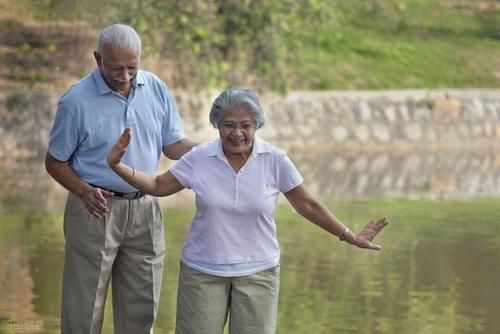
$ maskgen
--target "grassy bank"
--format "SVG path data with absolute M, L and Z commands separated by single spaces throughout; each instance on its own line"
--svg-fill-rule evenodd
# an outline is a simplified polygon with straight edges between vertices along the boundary
M 144 56 L 154 55 L 167 65 L 159 65 L 158 74 L 174 83 L 173 88 L 214 87 L 246 85 L 283 90 L 377 89 L 428 88 L 500 88 L 500 2 L 493 0 L 480 1 L 474 0 L 312 0 L 297 2 L 290 0 L 275 1 L 265 0 L 219 2 L 214 0 L 151 0 L 138 2 L 130 0 L 103 3 L 99 0 L 49 1 L 18 1 L 0 0 L 0 25 L 3 29 L 4 45 L 0 45 L 0 58 L 14 71 L 0 70 L 0 78 L 5 75 L 9 81 L 24 81 L 27 85 L 52 80 L 53 68 L 57 68 L 58 81 L 62 77 L 76 78 L 87 71 L 58 61 L 58 55 L 65 55 L 74 50 L 67 61 L 79 64 L 88 55 L 80 51 L 83 45 L 91 45 L 96 31 L 109 22 L 122 22 L 134 25 L 140 31 L 146 49 Z M 99 13 L 90 15 L 82 7 L 99 8 Z M 56 28 L 59 21 L 71 23 L 62 29 Z M 37 59 L 44 59 L 43 67 L 51 70 L 44 72 Z
M 294 89 L 365 89 L 469 87 L 500 87 L 500 6 L 480 7 L 478 1 L 464 2 L 460 5 L 449 1 L 422 0 L 420 1 L 378 1 L 387 6 L 372 10 L 366 6 L 370 1 L 354 3 L 347 1 L 339 1 L 337 21 L 333 29 L 321 29 L 305 31 L 301 34 L 299 41 L 290 39 L 286 42 L 292 47 L 301 47 L 301 59 L 290 64 L 289 68 L 294 78 Z

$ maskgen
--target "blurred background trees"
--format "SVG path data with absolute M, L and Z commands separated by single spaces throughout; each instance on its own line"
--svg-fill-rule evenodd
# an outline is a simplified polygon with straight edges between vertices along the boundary
M 12 65 L 10 72 L 11 79 L 37 83 L 48 79 L 50 73 L 43 73 L 39 66 L 49 66 L 50 60 L 58 58 L 57 54 L 72 55 L 68 48 L 78 49 L 72 57 L 81 57 L 83 46 L 90 53 L 96 33 L 104 26 L 113 22 L 127 23 L 136 27 L 144 41 L 144 58 L 157 59 L 171 86 L 182 88 L 223 87 L 231 85 L 244 85 L 284 92 L 290 89 L 373 89 L 459 87 L 500 87 L 500 1 L 450 0 L 367 0 L 363 1 L 331 0 L 108 0 L 0 0 L 0 43 L 15 48 L 10 50 L 10 56 L 0 55 L 4 63 Z M 65 33 L 76 43 L 72 46 L 56 37 Z M 58 72 L 68 71 L 69 67 L 58 61 Z M 37 22 L 36 28 L 21 33 L 23 25 L 33 27 L 33 22 Z M 52 25 L 52 33 L 35 37 Z M 72 22 L 80 26 L 80 33 L 76 32 Z

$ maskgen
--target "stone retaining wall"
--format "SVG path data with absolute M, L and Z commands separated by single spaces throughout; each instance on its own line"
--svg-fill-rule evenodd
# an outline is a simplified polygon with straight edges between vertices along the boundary
M 322 147 L 343 148 L 369 150 L 382 148 L 397 149 L 429 149 L 484 145 L 498 143 L 500 139 L 500 91 L 490 90 L 462 91 L 458 90 L 438 91 L 410 90 L 406 91 L 360 92 L 291 93 L 286 99 L 279 99 L 270 104 L 269 112 L 272 128 L 269 134 L 293 147 Z
M 341 196 L 400 196 L 449 197 L 500 196 L 500 150 L 500 91 L 495 90 L 443 91 L 338 92 L 294 92 L 286 97 L 266 96 L 262 98 L 268 120 L 266 126 L 259 131 L 263 138 L 288 150 L 290 156 L 304 176 L 309 190 L 320 197 Z M 5 93 L 0 93 L 0 176 L 3 181 L 0 185 L 0 212 L 3 205 L 9 206 L 60 207 L 64 202 L 65 191 L 45 173 L 43 161 L 50 129 L 55 113 L 58 96 L 40 93 Z M 208 114 L 211 102 L 218 92 L 205 92 L 196 96 L 183 92 L 175 92 L 175 97 L 181 110 L 187 134 L 199 142 L 206 142 L 215 138 L 218 132 L 208 124 Z M 172 207 L 192 204 L 192 194 L 187 190 L 162 200 L 164 205 Z M 165 170 L 171 162 L 163 158 L 160 169 Z
M 327 150 L 334 149 L 362 150 L 399 149 L 474 148 L 500 144 L 500 90 L 409 90 L 404 91 L 356 92 L 294 92 L 285 97 L 267 95 L 262 97 L 268 120 L 266 126 L 259 131 L 262 137 L 288 149 Z M 0 96 L 0 160 L 9 159 L 37 158 L 44 155 L 48 136 L 57 105 L 58 96 L 41 93 L 2 92 Z M 217 132 L 208 124 L 208 114 L 211 103 L 217 92 L 206 92 L 196 95 L 184 92 L 174 92 L 183 116 L 187 134 L 196 140 L 204 142 L 216 138 Z

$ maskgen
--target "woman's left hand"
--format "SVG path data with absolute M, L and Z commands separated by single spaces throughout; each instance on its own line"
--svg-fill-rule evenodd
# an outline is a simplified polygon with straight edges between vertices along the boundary
M 112 148 L 107 157 L 107 161 L 108 165 L 112 168 L 120 163 L 126 151 L 131 139 L 131 132 L 130 128 L 126 128 L 123 132 L 116 144 Z
M 382 218 L 376 221 L 371 221 L 364 227 L 362 231 L 357 234 L 352 234 L 346 238 L 346 241 L 361 248 L 376 250 L 381 250 L 382 246 L 372 243 L 373 240 L 377 235 L 388 223 L 387 218 Z

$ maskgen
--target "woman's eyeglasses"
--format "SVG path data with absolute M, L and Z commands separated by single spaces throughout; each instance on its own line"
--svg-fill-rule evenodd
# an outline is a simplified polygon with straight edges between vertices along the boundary
M 256 128 L 255 124 L 251 123 L 246 123 L 238 124 L 231 122 L 223 122 L 220 127 L 224 130 L 228 132 L 230 132 L 234 131 L 239 128 L 242 132 L 246 133 L 250 132 Z

